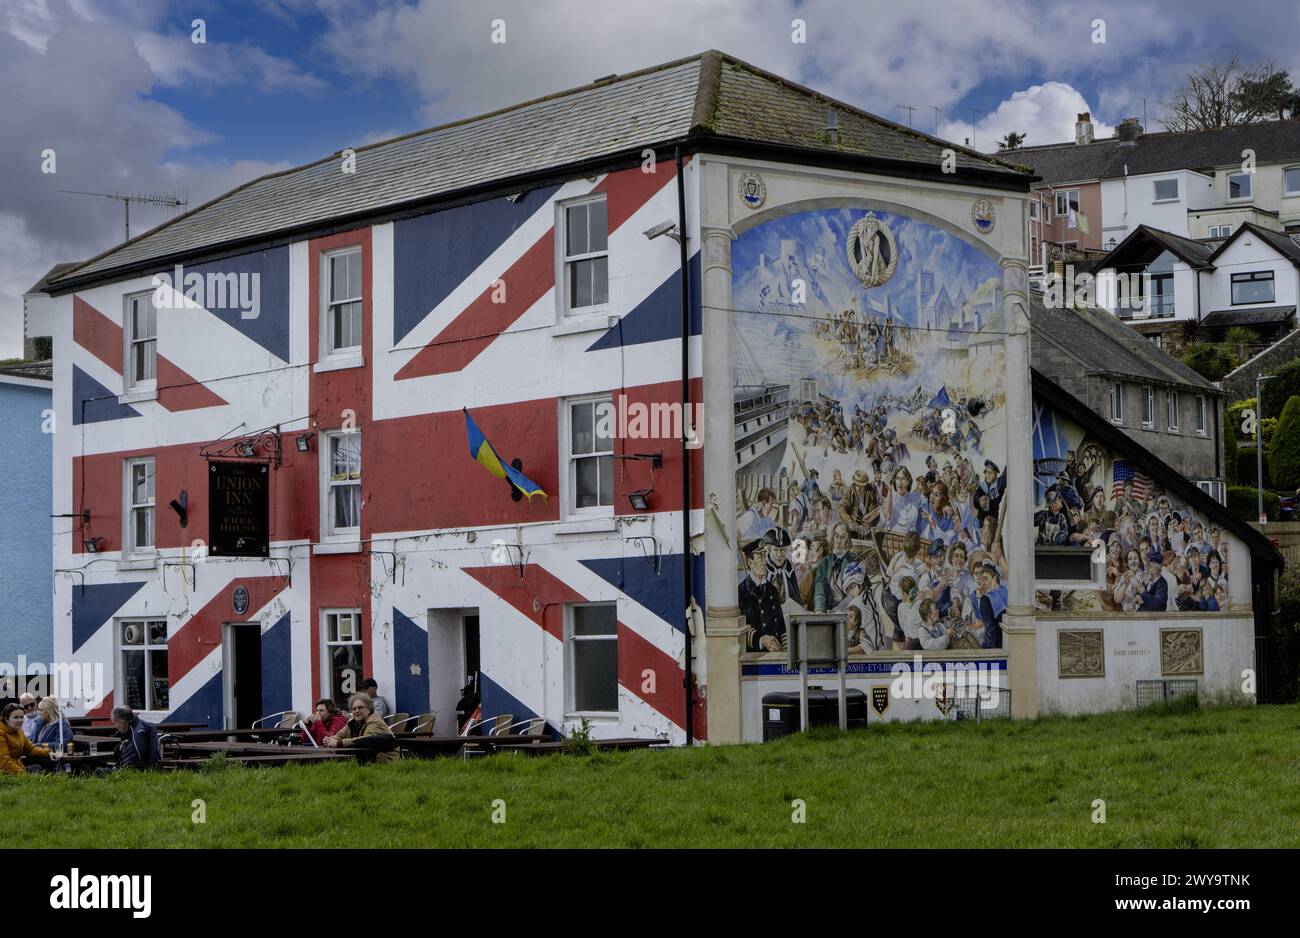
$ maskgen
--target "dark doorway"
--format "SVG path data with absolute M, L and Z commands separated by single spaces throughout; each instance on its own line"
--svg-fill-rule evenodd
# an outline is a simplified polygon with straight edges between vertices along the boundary
M 464 639 L 464 649 L 466 673 L 477 690 L 480 662 L 479 614 L 466 614 L 463 619 Z
M 249 727 L 262 716 L 262 665 L 261 628 L 258 623 L 231 626 L 231 633 L 233 673 L 231 683 L 233 702 L 232 709 L 236 727 L 242 728 Z

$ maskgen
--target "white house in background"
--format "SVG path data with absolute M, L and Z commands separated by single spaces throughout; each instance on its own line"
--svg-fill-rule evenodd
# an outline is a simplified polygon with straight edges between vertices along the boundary
M 1300 244 L 1290 235 L 1246 223 L 1222 241 L 1199 241 L 1142 225 L 1099 262 L 1097 278 L 1097 302 L 1161 345 L 1163 334 L 1180 330 L 1186 320 L 1199 320 L 1212 337 L 1233 325 L 1254 329 L 1261 341 L 1271 342 L 1294 329 L 1297 304 L 1300 300 Z
M 1167 171 L 1126 175 L 1101 180 L 1102 220 L 1102 243 L 1105 248 L 1115 247 L 1140 225 L 1192 238 L 1189 228 L 1190 214 L 1212 208 L 1214 197 L 1214 177 L 1187 168 Z

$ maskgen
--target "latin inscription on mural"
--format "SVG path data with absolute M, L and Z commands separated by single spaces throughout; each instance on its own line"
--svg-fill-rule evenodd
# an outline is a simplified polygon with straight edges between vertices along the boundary
M 1113 452 L 1047 406 L 1034 403 L 1033 466 L 1035 541 L 1041 551 L 1091 555 L 1095 570 L 1104 564 L 1104 587 L 1037 591 L 1036 606 L 1042 612 L 1100 611 L 1130 613 L 1169 612 L 1203 613 L 1225 611 L 1230 607 L 1228 539 L 1224 533 L 1167 491 L 1164 485 L 1134 463 Z
M 1165 676 L 1199 675 L 1204 673 L 1202 645 L 1202 629 L 1161 629 L 1160 636 L 1161 673 Z
M 1103 630 L 1058 631 L 1058 673 L 1061 678 L 1092 677 L 1104 677 L 1105 673 Z
M 796 213 L 753 227 L 732 244 L 735 450 L 738 496 L 738 600 L 748 626 L 747 650 L 781 651 L 789 615 L 810 610 L 846 613 L 851 653 L 1002 647 L 1001 623 L 1007 604 L 1006 563 L 1003 551 L 1005 416 L 1001 270 L 994 259 L 960 237 L 917 218 L 858 206 Z

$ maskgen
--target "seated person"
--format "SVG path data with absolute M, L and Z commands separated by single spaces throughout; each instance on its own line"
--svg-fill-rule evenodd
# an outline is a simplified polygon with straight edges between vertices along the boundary
M 56 761 L 61 757 L 61 753 L 51 752 L 48 748 L 36 746 L 31 742 L 23 731 L 24 708 L 21 704 L 11 703 L 5 706 L 0 724 L 0 774 L 21 775 L 25 769 L 29 771 L 39 771 L 40 763 L 52 760 Z M 24 765 L 25 760 L 33 760 L 30 764 Z
M 36 745 L 45 747 L 62 752 L 68 743 L 73 741 L 73 731 L 69 722 L 63 717 L 55 700 L 51 697 L 45 697 L 38 703 L 38 709 L 41 719 L 33 740 Z
M 352 695 L 349 704 L 351 719 L 335 734 L 324 738 L 324 746 L 331 748 L 342 746 L 369 750 L 359 761 L 391 762 L 398 759 L 397 741 L 391 730 L 374 711 L 372 699 L 365 692 Z
M 312 738 L 318 746 L 324 746 L 326 737 L 335 735 L 347 724 L 347 719 L 339 710 L 333 701 L 328 698 L 323 698 L 315 703 L 314 715 L 308 717 L 306 722 L 307 728 Z M 307 733 L 301 734 L 303 743 L 308 742 Z
M 111 721 L 118 732 L 119 742 L 117 749 L 117 768 L 147 769 L 156 768 L 161 764 L 161 753 L 157 728 L 136 715 L 130 707 L 121 704 L 111 710 Z

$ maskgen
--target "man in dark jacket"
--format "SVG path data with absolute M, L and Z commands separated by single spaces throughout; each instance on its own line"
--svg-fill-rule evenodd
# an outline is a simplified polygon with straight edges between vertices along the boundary
M 744 551 L 748 566 L 748 573 L 738 586 L 738 603 L 740 611 L 750 629 L 746 645 L 749 651 L 781 652 L 786 628 L 782 606 L 782 597 L 768 568 L 767 559 L 767 545 L 759 538 L 745 546 Z
M 117 768 L 131 768 L 146 769 L 158 767 L 161 762 L 161 755 L 156 727 L 135 715 L 129 706 L 115 706 L 111 713 L 112 722 L 117 730 L 120 741 L 117 750 Z

